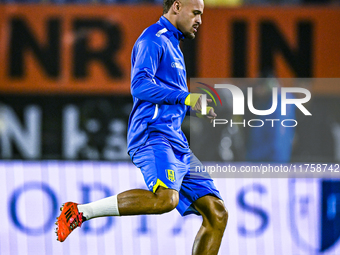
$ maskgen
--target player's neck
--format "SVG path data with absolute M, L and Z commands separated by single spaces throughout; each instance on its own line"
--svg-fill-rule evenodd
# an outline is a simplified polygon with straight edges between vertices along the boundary
M 176 15 L 174 15 L 169 12 L 163 15 L 177 30 L 178 28 L 177 29 L 176 19 Z

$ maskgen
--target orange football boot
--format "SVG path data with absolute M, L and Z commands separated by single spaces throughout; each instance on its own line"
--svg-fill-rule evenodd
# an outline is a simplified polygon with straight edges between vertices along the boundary
M 61 213 L 59 217 L 57 217 L 57 221 L 55 223 L 57 226 L 56 230 L 57 238 L 58 241 L 63 242 L 74 229 L 78 227 L 81 227 L 83 220 L 83 213 L 79 213 L 77 206 L 77 203 L 70 202 L 66 202 L 68 203 L 63 204 L 61 208 L 60 207 Z

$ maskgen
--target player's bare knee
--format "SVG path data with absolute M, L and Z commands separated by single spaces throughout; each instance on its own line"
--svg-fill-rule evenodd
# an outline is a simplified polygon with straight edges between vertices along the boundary
M 218 211 L 217 215 L 218 223 L 224 230 L 227 224 L 228 218 L 228 212 L 226 208 L 224 206 L 222 210 L 222 207 L 220 211 Z
M 179 195 L 177 191 L 176 190 L 168 189 L 164 189 L 161 191 L 156 193 L 158 198 L 157 201 L 157 207 L 159 211 L 159 213 L 164 213 L 169 212 L 176 208 L 177 204 L 178 206 L 179 199 Z
M 228 212 L 224 205 L 224 204 L 221 200 L 219 201 L 214 202 L 214 223 L 215 227 L 224 231 L 224 230 L 226 227 L 228 219 Z
M 178 205 L 179 200 L 178 191 L 177 193 L 176 191 L 171 193 L 167 196 L 163 196 L 159 201 L 159 205 L 161 209 L 162 213 L 170 212 L 171 211 L 176 208 L 177 204 Z
M 224 205 L 223 201 L 221 200 L 214 200 L 211 205 L 210 210 L 208 221 L 210 226 L 214 231 L 218 230 L 222 232 L 224 232 L 225 229 L 227 224 L 228 218 L 228 212 Z

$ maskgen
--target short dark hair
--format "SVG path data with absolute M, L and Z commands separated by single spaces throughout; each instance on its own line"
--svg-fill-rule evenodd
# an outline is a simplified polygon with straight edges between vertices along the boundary
M 163 14 L 164 14 L 168 13 L 171 7 L 175 1 L 176 0 L 164 0 L 163 3 Z

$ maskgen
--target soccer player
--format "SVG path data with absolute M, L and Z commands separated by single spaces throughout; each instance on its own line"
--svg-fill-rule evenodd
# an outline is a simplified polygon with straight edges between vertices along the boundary
M 200 112 L 202 104 L 202 95 L 188 92 L 184 59 L 179 46 L 180 40 L 185 38 L 194 39 L 198 28 L 202 22 L 201 17 L 203 13 L 204 5 L 203 0 L 164 0 L 163 14 L 157 23 L 153 24 L 142 33 L 135 43 L 132 53 L 131 88 L 133 99 L 133 108 L 130 114 L 128 132 L 128 152 L 134 164 L 140 168 L 145 180 L 148 190 L 138 189 L 131 190 L 87 204 L 82 205 L 71 202 L 66 203 L 61 207 L 62 212 L 57 221 L 57 240 L 63 242 L 71 232 L 85 221 L 98 217 L 107 216 L 117 216 L 166 213 L 176 208 L 182 216 L 194 213 L 202 216 L 203 221 L 193 245 L 192 254 L 217 254 L 227 222 L 228 214 L 220 195 L 211 178 L 194 172 L 195 166 L 202 165 L 189 149 L 187 140 L 181 129 L 181 124 L 185 116 L 193 112 Z M 207 113 L 206 118 L 215 118 L 216 115 L 211 107 L 207 107 Z

